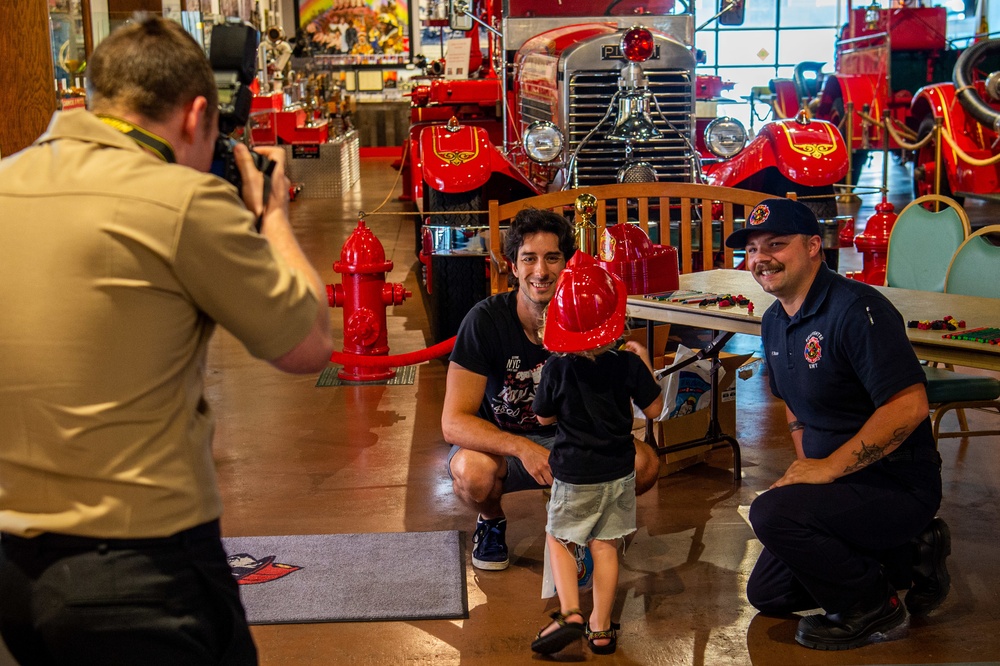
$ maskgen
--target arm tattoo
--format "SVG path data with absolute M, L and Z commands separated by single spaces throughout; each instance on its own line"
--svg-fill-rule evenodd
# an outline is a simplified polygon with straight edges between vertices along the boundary
M 889 441 L 883 445 L 875 444 L 868 445 L 862 439 L 861 444 L 861 450 L 853 452 L 858 461 L 844 469 L 845 474 L 853 473 L 877 461 L 885 456 L 888 450 L 894 449 L 906 439 L 913 430 L 905 427 L 896 429 Z

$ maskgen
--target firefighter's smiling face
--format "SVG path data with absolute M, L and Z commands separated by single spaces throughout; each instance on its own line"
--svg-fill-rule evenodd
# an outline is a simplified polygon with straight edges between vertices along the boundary
M 518 288 L 522 296 L 532 303 L 542 306 L 546 306 L 553 296 L 557 278 L 566 265 L 566 259 L 560 249 L 558 236 L 549 232 L 537 232 L 525 236 L 517 255 L 517 265 L 513 268 L 519 284 Z

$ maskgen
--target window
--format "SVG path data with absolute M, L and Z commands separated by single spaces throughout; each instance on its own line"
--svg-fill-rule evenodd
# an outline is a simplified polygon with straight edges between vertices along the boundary
M 699 68 L 699 73 L 719 76 L 737 85 L 723 95 L 734 103 L 720 104 L 719 113 L 736 117 L 750 127 L 751 109 L 747 102 L 754 87 L 766 87 L 772 78 L 789 77 L 795 65 L 804 61 L 826 62 L 825 72 L 832 71 L 835 42 L 838 28 L 846 19 L 846 0 L 747 0 L 745 23 L 741 26 L 721 26 L 714 21 L 696 34 L 696 46 L 706 53 L 706 64 Z M 697 0 L 696 10 L 700 24 L 716 13 L 716 0 Z M 768 117 L 769 108 L 756 102 L 754 127 L 759 126 L 761 116 Z

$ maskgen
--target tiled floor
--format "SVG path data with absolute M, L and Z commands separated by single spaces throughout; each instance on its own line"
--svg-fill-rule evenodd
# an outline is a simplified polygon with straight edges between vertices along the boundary
M 926 620 L 912 622 L 908 639 L 841 653 L 819 653 L 794 644 L 794 620 L 759 617 L 745 599 L 745 582 L 760 547 L 740 512 L 783 471 L 793 456 L 786 434 L 782 406 L 771 397 L 761 373 L 738 383 L 737 434 L 743 447 L 743 483 L 733 485 L 728 451 L 715 451 L 707 461 L 665 478 L 637 503 L 640 528 L 624 560 L 617 609 L 623 627 L 618 653 L 608 657 L 594 656 L 585 649 L 561 655 L 565 660 L 623 664 L 774 665 L 977 663 L 1000 661 L 1000 607 L 996 534 L 1000 514 L 1000 442 L 995 438 L 943 442 L 945 499 L 941 512 L 953 530 L 952 593 L 946 603 Z M 413 385 L 315 387 L 316 376 L 288 377 L 253 359 L 226 332 L 219 332 L 211 349 L 207 396 L 219 418 L 214 450 L 225 503 L 224 533 L 232 536 L 442 530 L 472 531 L 475 515 L 454 498 L 443 466 L 447 450 L 439 426 L 446 366 L 440 359 L 419 366 Z M 263 664 L 533 664 L 529 642 L 555 603 L 541 599 L 544 508 L 542 494 L 528 492 L 505 499 L 512 564 L 505 572 L 481 572 L 468 567 L 468 620 L 258 626 L 254 630 Z M 361 183 L 340 200 L 300 200 L 292 205 L 296 230 L 327 283 L 340 281 L 331 268 L 361 209 L 373 210 L 388 193 L 396 174 L 386 159 L 365 159 Z M 426 314 L 416 279 L 411 216 L 371 216 L 367 220 L 395 265 L 388 280 L 405 284 L 415 295 L 390 311 L 389 340 L 392 354 L 422 349 L 430 343 Z M 898 211 L 909 198 L 902 186 L 905 174 L 895 169 L 892 182 Z M 844 250 L 841 271 L 861 268 L 858 252 Z M 735 343 L 744 349 L 759 350 L 759 340 L 739 335 Z M 872 197 L 865 197 L 858 230 L 872 210 Z M 342 330 L 342 311 L 330 312 L 336 329 Z M 405 207 L 392 198 L 385 209 L 400 211 Z M 973 414 L 978 422 L 997 418 Z

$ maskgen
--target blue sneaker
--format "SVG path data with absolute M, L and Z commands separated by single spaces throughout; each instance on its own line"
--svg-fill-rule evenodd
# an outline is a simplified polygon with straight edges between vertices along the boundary
M 479 569 L 497 571 L 506 569 L 509 565 L 508 550 L 505 540 L 506 522 L 505 518 L 485 520 L 480 517 L 477 521 L 477 526 L 473 538 L 473 548 L 472 560 L 473 566 Z

